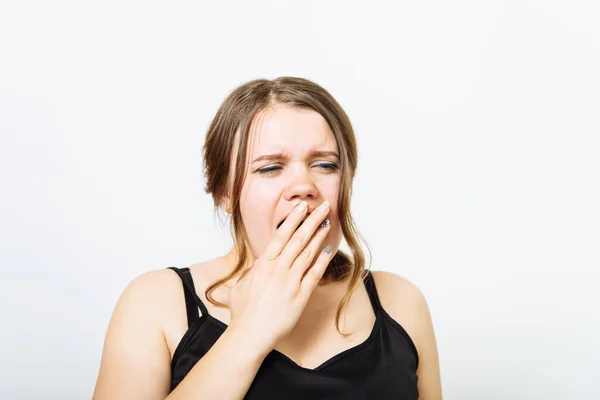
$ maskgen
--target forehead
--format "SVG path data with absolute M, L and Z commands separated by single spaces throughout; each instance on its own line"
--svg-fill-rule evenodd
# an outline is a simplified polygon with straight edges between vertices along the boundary
M 276 152 L 283 152 L 291 155 L 300 154 L 314 150 L 336 150 L 337 146 L 334 135 L 326 121 L 320 114 L 313 110 L 300 109 L 282 106 L 276 106 L 269 108 L 259 115 L 253 123 L 249 139 L 249 155 L 251 160 L 261 155 Z

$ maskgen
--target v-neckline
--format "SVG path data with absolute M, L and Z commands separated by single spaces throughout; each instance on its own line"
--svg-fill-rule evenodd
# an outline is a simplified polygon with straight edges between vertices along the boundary
M 375 311 L 375 321 L 369 336 L 364 341 L 338 353 L 323 362 L 315 368 L 311 368 L 303 367 L 286 355 L 278 350 L 274 349 L 266 356 L 277 356 L 290 364 L 294 367 L 303 370 L 315 372 L 323 369 L 347 355 L 360 350 L 368 345 L 376 336 L 379 330 L 381 319 L 379 311 Z M 209 314 L 205 316 L 211 321 L 221 328 L 223 331 L 227 329 L 228 325 Z
M 381 323 L 381 318 L 379 310 L 375 303 L 377 302 L 371 297 L 377 294 L 369 292 L 369 286 L 366 282 L 366 279 L 370 279 L 374 282 L 370 282 L 370 283 L 374 291 L 376 290 L 373 277 L 370 276 L 363 278 L 363 283 L 367 292 L 369 300 L 375 315 L 375 321 L 368 337 L 362 342 L 338 353 L 323 362 L 314 368 L 307 368 L 300 365 L 288 356 L 278 350 L 274 349 L 269 353 L 265 359 L 270 356 L 276 356 L 283 360 L 294 367 L 305 371 L 316 372 L 326 368 L 345 356 L 360 350 L 368 345 L 376 336 L 379 331 Z M 206 315 L 202 315 L 201 318 L 205 317 L 219 327 L 224 331 L 228 328 L 227 324 L 207 313 Z M 370 271 L 367 273 L 370 275 Z

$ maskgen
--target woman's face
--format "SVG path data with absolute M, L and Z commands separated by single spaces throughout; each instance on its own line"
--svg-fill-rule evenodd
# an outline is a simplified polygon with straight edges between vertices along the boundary
M 287 217 L 296 204 L 303 200 L 307 201 L 309 214 L 325 200 L 330 202 L 330 211 L 328 215 L 331 225 L 330 231 L 321 246 L 321 250 L 329 243 L 332 247 L 332 251 L 337 251 L 342 237 L 337 211 L 341 174 L 338 148 L 335 138 L 326 121 L 320 114 L 312 110 L 298 109 L 277 105 L 268 109 L 255 119 L 250 133 L 247 159 L 248 163 L 245 180 L 240 198 L 240 206 L 241 214 L 248 237 L 253 258 L 259 257 L 264 251 L 276 232 L 278 224 Z

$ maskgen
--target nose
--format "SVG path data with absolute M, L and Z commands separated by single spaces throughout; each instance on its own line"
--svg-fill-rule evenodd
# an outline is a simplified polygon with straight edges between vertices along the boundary
M 284 192 L 284 197 L 291 202 L 297 199 L 300 200 L 305 200 L 310 197 L 314 198 L 318 195 L 318 190 L 309 172 L 303 167 L 299 167 L 293 169 L 289 176 Z

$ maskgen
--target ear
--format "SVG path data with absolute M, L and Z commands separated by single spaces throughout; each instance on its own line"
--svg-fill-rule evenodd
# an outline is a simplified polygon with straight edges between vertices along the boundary
M 229 214 L 233 213 L 232 212 L 232 210 L 230 198 L 229 196 L 224 196 L 220 204 L 223 209 Z

